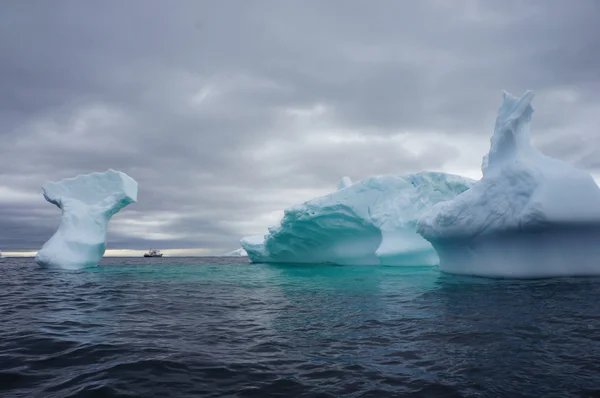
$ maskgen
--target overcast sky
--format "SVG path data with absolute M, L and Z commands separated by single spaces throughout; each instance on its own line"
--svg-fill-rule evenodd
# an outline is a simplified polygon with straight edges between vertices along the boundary
M 103 0 L 41 1 L 6 0 L 0 6 L 0 247 L 5 251 L 36 251 L 54 233 L 60 220 L 60 210 L 43 200 L 41 189 L 43 182 L 111 168 L 125 172 L 139 181 L 139 201 L 118 213 L 110 223 L 108 249 L 195 249 L 170 253 L 220 253 L 238 248 L 241 236 L 266 232 L 266 227 L 277 223 L 285 207 L 334 190 L 343 174 L 356 180 L 375 175 L 437 170 L 478 177 L 481 158 L 487 150 L 503 88 L 519 96 L 527 89 L 535 90 L 533 130 L 535 144 L 545 153 L 573 163 L 600 176 L 600 2 L 596 0 L 470 0 L 368 1 L 364 0 L 232 1 Z

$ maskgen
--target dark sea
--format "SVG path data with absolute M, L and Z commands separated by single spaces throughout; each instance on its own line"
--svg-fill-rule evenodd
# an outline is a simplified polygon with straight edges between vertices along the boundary
M 283 265 L 248 264 L 246 258 L 104 258 L 100 267 L 78 271 L 42 270 L 30 259 L 6 259 L 0 263 L 0 397 L 467 397 L 600 397 L 600 279 L 553 279 L 529 281 L 492 280 L 444 275 L 435 268 Z

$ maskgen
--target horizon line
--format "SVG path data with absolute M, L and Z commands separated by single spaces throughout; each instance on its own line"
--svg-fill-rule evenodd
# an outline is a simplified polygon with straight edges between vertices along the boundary
M 219 256 L 237 249 L 228 250 L 196 248 L 190 249 L 166 249 L 160 251 L 167 257 L 206 257 Z M 102 257 L 136 257 L 143 256 L 143 254 L 148 252 L 147 250 L 137 249 L 107 249 Z M 37 255 L 38 251 L 27 250 L 17 251 L 2 251 L 2 255 L 6 257 L 34 257 Z

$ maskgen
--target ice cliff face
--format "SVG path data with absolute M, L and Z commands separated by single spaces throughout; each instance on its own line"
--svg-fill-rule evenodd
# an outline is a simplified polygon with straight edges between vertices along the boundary
M 451 199 L 468 189 L 474 183 L 470 179 L 442 173 L 424 172 L 412 175 L 376 177 L 353 183 L 346 177 L 339 182 L 337 191 L 325 196 L 314 199 L 286 210 L 279 226 L 270 228 L 268 235 L 245 237 L 240 242 L 253 262 L 314 263 L 410 265 L 437 265 L 438 258 L 431 245 L 415 232 L 417 218 L 435 203 Z
M 440 258 L 440 269 L 451 273 L 498 277 L 543 277 L 600 274 L 600 189 L 590 175 L 569 165 L 541 154 L 530 144 L 530 122 L 533 111 L 531 103 L 535 93 L 528 91 L 520 99 L 504 92 L 503 103 L 499 110 L 489 152 L 484 158 L 482 164 L 483 178 L 470 189 L 450 201 L 436 205 L 419 219 L 417 231 L 434 246 Z
M 96 266 L 105 253 L 107 226 L 112 216 L 129 204 L 137 201 L 138 184 L 135 180 L 123 173 L 111 169 L 104 173 L 94 173 L 44 184 L 43 189 L 45 199 L 62 210 L 62 216 L 60 225 L 57 231 L 43 246 L 36 256 L 36 262 L 42 267 L 76 269 Z

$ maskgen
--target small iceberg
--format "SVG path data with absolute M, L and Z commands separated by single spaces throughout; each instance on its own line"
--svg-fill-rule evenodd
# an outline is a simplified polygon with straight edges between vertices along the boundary
M 247 257 L 248 255 L 246 251 L 242 248 L 240 248 L 233 251 L 221 255 L 221 257 Z

